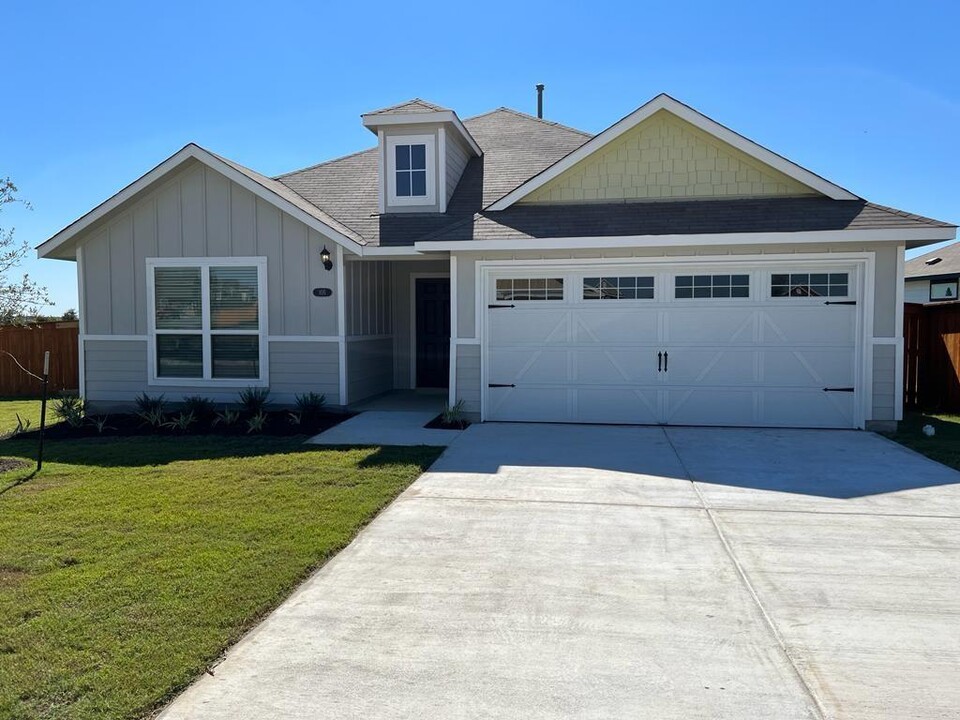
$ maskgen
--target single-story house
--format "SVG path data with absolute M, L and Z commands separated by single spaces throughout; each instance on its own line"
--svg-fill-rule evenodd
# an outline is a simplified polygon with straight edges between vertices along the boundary
M 913 258 L 905 263 L 905 281 L 904 300 L 909 303 L 933 303 L 955 301 L 960 297 L 960 242 L 950 245 Z
M 596 136 L 503 107 L 463 121 L 455 111 L 417 99 L 361 116 L 376 141 L 371 149 L 270 178 L 191 143 L 38 247 L 39 257 L 76 261 L 80 292 L 82 394 L 95 408 L 127 403 L 142 391 L 172 399 L 199 394 L 226 403 L 244 386 L 268 386 L 277 402 L 307 391 L 324 393 L 333 406 L 346 406 L 398 388 L 443 388 L 477 420 L 846 428 L 889 426 L 901 417 L 902 286 L 905 249 L 955 238 L 955 226 L 871 203 L 665 95 L 657 96 Z

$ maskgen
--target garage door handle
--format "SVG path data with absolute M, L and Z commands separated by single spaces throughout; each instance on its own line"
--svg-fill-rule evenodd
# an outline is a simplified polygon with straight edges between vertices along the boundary
M 511 304 L 507 305 L 503 304 L 488 304 L 488 309 L 498 309 L 515 308 L 515 305 Z
M 823 392 L 847 392 L 851 393 L 855 391 L 855 387 L 827 387 L 823 388 Z
M 490 388 L 513 388 L 517 386 L 514 384 L 489 383 L 488 386 Z
M 664 372 L 668 372 L 668 352 L 664 352 L 664 364 L 663 366 Z
M 858 303 L 855 301 L 825 301 L 824 305 L 855 305 Z
M 658 372 L 662 372 L 662 359 L 663 355 L 662 351 L 657 353 L 658 357 Z

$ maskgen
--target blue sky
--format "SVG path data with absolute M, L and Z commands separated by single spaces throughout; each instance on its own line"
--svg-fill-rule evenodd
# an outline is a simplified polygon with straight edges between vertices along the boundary
M 276 174 L 371 146 L 374 137 L 360 125 L 360 113 L 417 96 L 454 108 L 464 118 L 503 105 L 534 113 L 536 82 L 546 83 L 545 117 L 597 133 L 659 92 L 667 92 L 734 129 L 868 199 L 955 223 L 960 222 L 960 64 L 954 51 L 960 11 L 956 2 L 756 2 L 458 3 L 174 2 L 163 3 L 59 2 L 8 3 L 0 30 L 6 64 L 1 93 L 0 176 L 10 175 L 34 210 L 5 209 L 0 226 L 16 228 L 17 237 L 35 246 L 192 140 L 266 174 Z M 33 258 L 24 269 L 49 287 L 58 311 L 77 306 L 74 264 Z

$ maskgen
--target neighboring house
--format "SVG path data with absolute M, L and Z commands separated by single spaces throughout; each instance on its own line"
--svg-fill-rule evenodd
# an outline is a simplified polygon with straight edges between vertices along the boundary
M 450 403 L 463 399 L 467 411 L 482 420 L 854 428 L 888 426 L 901 416 L 903 250 L 956 237 L 953 225 L 875 205 L 752 142 L 666 95 L 660 95 L 596 136 L 503 108 L 462 121 L 454 111 L 416 100 L 361 116 L 378 141 L 371 149 L 271 179 L 191 144 L 40 246 L 40 257 L 76 260 L 79 276 L 83 395 L 96 407 L 128 403 L 141 391 L 176 399 L 194 393 L 229 402 L 243 386 L 269 386 L 276 401 L 292 401 L 296 392 L 323 392 L 333 406 L 348 405 L 397 388 L 448 388 Z
M 905 278 L 904 301 L 911 303 L 932 303 L 958 300 L 960 285 L 960 242 L 945 247 L 914 258 L 905 263 Z

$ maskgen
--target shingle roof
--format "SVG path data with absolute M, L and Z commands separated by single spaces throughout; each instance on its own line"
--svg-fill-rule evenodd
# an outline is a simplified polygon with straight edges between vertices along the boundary
M 364 113 L 364 115 L 374 115 L 396 113 L 418 113 L 441 112 L 450 110 L 418 98 L 413 99 L 385 108 Z
M 371 149 L 280 176 L 275 179 L 304 199 L 322 209 L 359 234 L 370 244 L 405 245 L 458 221 L 470 218 L 482 208 L 531 176 L 541 171 L 578 147 L 589 138 L 589 134 L 503 108 L 464 121 L 465 126 L 483 151 L 483 156 L 469 161 L 444 215 L 421 213 L 378 215 L 378 171 L 377 148 Z
M 935 227 L 954 227 L 949 224 L 859 200 L 834 200 L 827 198 L 795 198 L 640 202 L 611 204 L 515 205 L 501 212 L 482 211 L 486 207 L 581 146 L 592 137 L 587 133 L 502 107 L 464 121 L 464 125 L 484 154 L 470 159 L 444 213 L 406 213 L 378 214 L 378 163 L 376 147 L 274 178 L 301 200 L 315 206 L 370 245 L 405 246 L 424 239 L 441 241 L 520 238 L 756 232 Z M 430 112 L 444 109 L 418 99 L 376 112 Z
M 960 275 L 960 243 L 953 244 L 921 255 L 906 262 L 904 268 L 906 278 L 914 278 L 933 277 L 947 275 Z M 938 262 L 931 263 L 929 262 L 938 258 Z
M 909 227 L 952 227 L 948 224 L 861 201 L 834 200 L 827 198 L 770 198 L 756 199 L 708 200 L 556 205 L 515 205 L 500 212 L 483 212 L 433 234 L 423 240 L 454 241 L 565 237 L 599 237 L 645 235 L 716 233 L 788 232 Z

